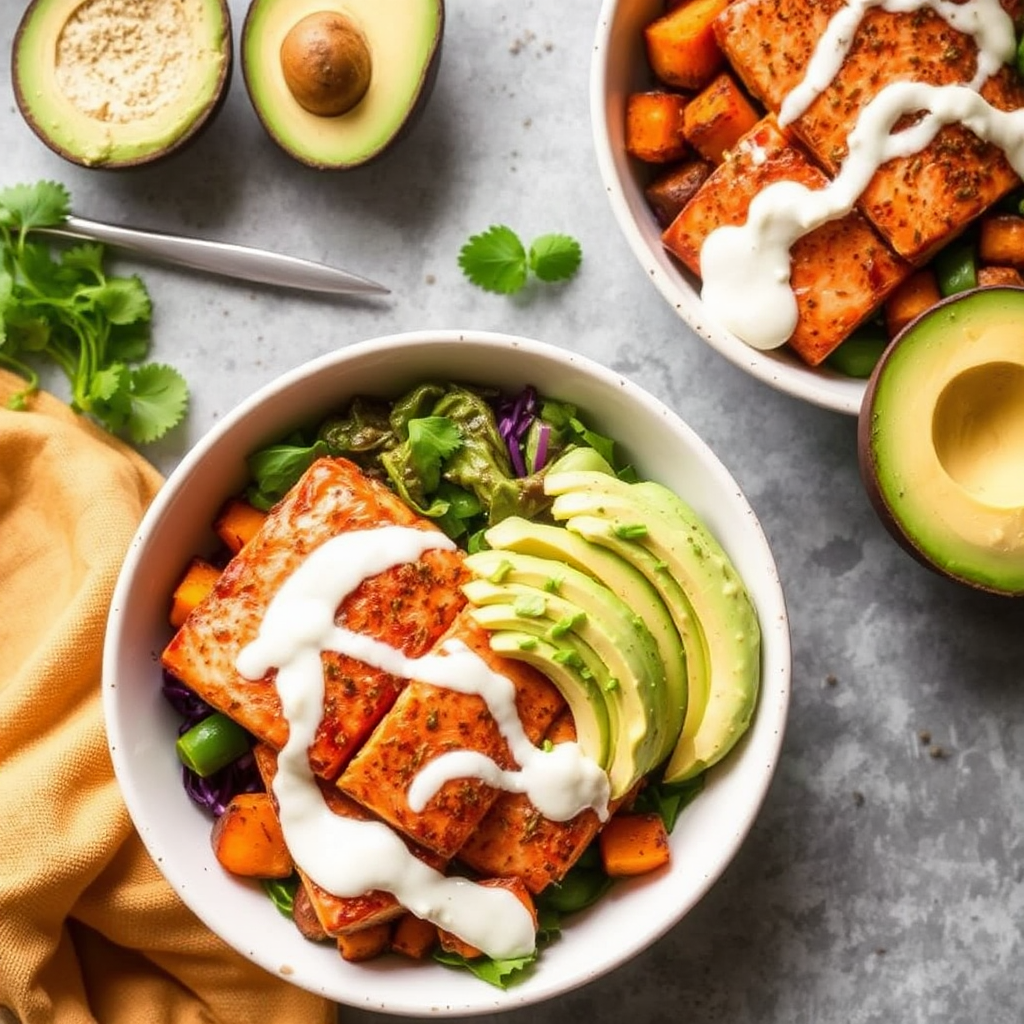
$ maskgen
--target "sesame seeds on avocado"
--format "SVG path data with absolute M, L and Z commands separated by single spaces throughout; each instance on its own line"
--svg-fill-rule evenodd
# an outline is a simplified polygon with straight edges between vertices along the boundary
M 226 0 L 36 0 L 28 6 L 15 36 L 12 53 L 12 76 L 17 104 L 27 123 L 46 145 L 71 162 L 86 166 L 123 167 L 147 163 L 179 149 L 207 124 L 223 100 L 231 73 L 232 45 L 230 16 Z
M 444 0 L 252 0 L 242 29 L 241 58 L 243 74 L 252 105 L 271 138 L 293 158 L 314 168 L 337 169 L 359 166 L 379 156 L 397 140 L 423 108 L 432 88 L 440 56 L 444 18 Z
M 1024 595 L 1024 289 L 1013 287 L 980 288 L 950 297 L 911 323 L 889 346 L 872 375 L 859 420 L 860 468 L 868 494 L 887 529 L 920 562 L 948 577 L 997 594 Z

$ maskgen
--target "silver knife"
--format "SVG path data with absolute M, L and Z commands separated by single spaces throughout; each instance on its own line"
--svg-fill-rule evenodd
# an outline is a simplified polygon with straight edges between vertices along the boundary
M 389 294 L 389 289 L 369 279 L 320 263 L 274 252 L 235 244 L 174 235 L 101 223 L 69 215 L 61 226 L 33 229 L 37 233 L 64 238 L 96 241 L 162 261 L 246 281 L 327 294 Z

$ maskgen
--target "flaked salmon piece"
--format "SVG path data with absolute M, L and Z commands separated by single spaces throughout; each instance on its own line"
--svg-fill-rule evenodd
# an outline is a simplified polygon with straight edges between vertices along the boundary
M 910 265 L 891 252 L 860 214 L 854 211 L 839 219 L 824 224 L 796 241 L 791 250 L 791 282 L 798 308 L 798 324 L 788 343 L 803 360 L 812 366 L 820 364 L 857 326 L 869 318 L 895 286 L 911 272 Z M 813 189 L 823 188 L 829 180 L 780 129 L 772 116 L 767 117 L 748 133 L 713 172 L 662 235 L 663 244 L 694 273 L 700 275 L 700 254 L 704 241 L 718 226 L 744 224 L 751 201 L 763 189 L 776 181 L 794 181 Z
M 316 883 L 297 865 L 296 869 L 320 923 L 328 935 L 335 937 L 395 919 L 405 910 L 394 895 L 386 891 L 376 890 L 354 897 L 342 897 L 334 895 Z M 319 778 L 318 783 L 326 804 L 333 813 L 360 821 L 375 820 L 368 811 L 332 784 Z M 277 752 L 267 744 L 259 743 L 253 747 L 254 758 L 267 791 L 273 794 L 272 784 L 277 772 Z M 410 852 L 437 870 L 443 870 L 445 862 L 432 853 L 407 842 Z
M 228 564 L 210 595 L 193 611 L 162 653 L 163 666 L 210 704 L 229 715 L 259 739 L 280 750 L 289 735 L 274 682 L 274 670 L 258 681 L 245 680 L 234 668 L 238 654 L 256 636 L 269 603 L 283 583 L 314 549 L 342 532 L 395 524 L 425 530 L 437 529 L 406 506 L 387 487 L 364 474 L 355 464 L 343 459 L 319 459 L 268 515 L 260 530 Z M 459 588 L 469 577 L 460 552 L 439 549 L 364 581 L 339 607 L 336 618 L 338 624 L 381 640 L 412 657 L 425 653 L 446 629 L 466 602 Z M 338 653 L 323 653 L 325 691 L 324 714 L 309 753 L 311 769 L 319 776 L 333 779 L 393 703 L 406 681 Z
M 888 84 L 902 80 L 938 85 L 968 84 L 976 73 L 977 49 L 972 39 L 949 26 L 938 14 L 926 8 L 894 13 L 875 6 L 866 12 L 838 74 L 806 110 L 787 127 L 831 178 L 847 155 L 847 138 L 864 107 Z M 919 153 L 887 161 L 875 172 L 858 205 L 895 252 L 916 265 L 922 264 L 991 205 L 1020 183 L 999 147 L 986 143 L 961 125 L 948 125 Z M 787 95 L 800 84 L 831 16 L 843 6 L 842 0 L 779 0 L 771 3 L 737 0 L 715 22 L 716 38 L 739 77 L 770 112 L 778 114 Z M 1001 111 L 1024 107 L 1024 84 L 1013 70 L 1005 66 L 982 86 L 981 96 Z M 1014 17 L 1021 16 L 1021 0 L 1005 0 L 1003 7 Z
M 560 881 L 588 847 L 603 826 L 594 810 L 587 809 L 565 822 L 551 821 L 539 813 L 524 793 L 506 793 L 501 794 L 460 849 L 456 859 L 483 876 L 521 878 L 531 893 L 538 894 L 550 884 Z M 560 714 L 544 738 L 555 744 L 577 738 L 571 714 L 567 709 Z
M 419 814 L 408 805 L 407 792 L 418 771 L 439 755 L 456 750 L 476 751 L 491 757 L 501 768 L 514 768 L 513 759 L 482 697 L 411 680 L 362 748 L 350 762 L 337 782 L 344 792 L 415 841 L 449 860 L 462 846 L 501 792 L 473 777 L 447 781 Z M 517 708 L 527 737 L 537 743 L 564 705 L 564 700 L 548 679 L 525 663 L 503 658 L 490 650 L 489 635 L 463 611 L 442 640 L 457 639 L 515 684 Z

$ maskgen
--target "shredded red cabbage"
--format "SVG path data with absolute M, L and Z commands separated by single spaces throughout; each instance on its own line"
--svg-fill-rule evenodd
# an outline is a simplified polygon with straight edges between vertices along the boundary
M 242 793 L 262 791 L 264 787 L 251 750 L 235 761 L 209 776 L 204 778 L 182 765 L 182 781 L 185 791 L 194 802 L 217 817 L 221 815 L 233 796 Z M 179 736 L 216 710 L 171 674 L 164 672 L 162 691 L 169 704 L 183 717 L 178 729 Z
M 548 445 L 551 432 L 550 425 L 542 421 L 538 430 L 537 443 L 534 459 L 533 471 L 538 472 L 546 464 L 548 452 Z
M 498 405 L 496 411 L 499 433 L 506 444 L 514 471 L 518 477 L 526 477 L 529 472 L 524 461 L 522 451 L 522 442 L 537 414 L 538 398 L 535 388 L 528 385 L 516 398 L 504 398 Z

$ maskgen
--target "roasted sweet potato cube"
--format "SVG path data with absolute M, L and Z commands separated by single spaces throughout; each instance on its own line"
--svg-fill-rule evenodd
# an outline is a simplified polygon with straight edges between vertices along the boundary
M 687 140 L 705 159 L 715 164 L 720 163 L 727 152 L 758 123 L 760 115 L 733 76 L 724 71 L 713 79 L 711 83 L 687 104 L 684 114 L 683 130 Z
M 318 916 L 306 884 L 301 881 L 296 890 L 293 902 L 292 918 L 301 935 L 311 941 L 322 942 L 330 938 L 329 934 L 324 928 Z
M 390 940 L 391 951 L 416 959 L 422 959 L 429 955 L 438 942 L 438 930 L 436 925 L 409 912 L 405 912 L 394 924 Z
M 601 831 L 598 842 L 604 871 L 611 877 L 629 877 L 647 873 L 667 864 L 670 859 L 670 850 L 667 830 L 661 817 L 652 813 L 642 814 L 630 813 L 613 816 Z
M 887 334 L 891 339 L 912 320 L 930 308 L 942 298 L 934 272 L 928 268 L 923 268 L 910 275 L 894 289 L 884 304 L 884 312 Z
M 1024 217 L 1010 214 L 987 216 L 981 220 L 978 241 L 978 256 L 983 263 L 1015 267 L 1024 266 Z
M 221 574 L 221 569 L 202 558 L 196 557 L 191 559 L 182 578 L 173 592 L 169 620 L 170 624 L 176 628 L 182 626 L 189 615 L 213 590 Z
M 986 266 L 978 268 L 977 279 L 978 285 L 982 287 L 1003 286 L 1024 287 L 1024 277 L 1015 267 L 1003 266 Z
M 266 517 L 266 513 L 256 508 L 248 502 L 240 498 L 232 498 L 222 507 L 214 522 L 214 531 L 232 554 L 236 554 L 259 530 Z
M 797 300 L 798 322 L 788 344 L 808 365 L 818 365 L 861 323 L 877 309 L 896 285 L 911 272 L 911 266 L 893 254 L 856 210 L 835 221 L 827 222 L 796 241 L 791 250 L 791 285 Z M 718 227 L 744 223 L 752 198 L 775 181 L 792 180 L 812 189 L 823 188 L 828 180 L 799 147 L 790 142 L 770 115 L 739 142 L 662 235 L 663 244 L 695 274 L 700 274 L 700 252 L 706 238 Z
M 713 169 L 713 165 L 704 159 L 694 159 L 685 161 L 662 172 L 647 185 L 644 190 L 645 197 L 661 227 L 667 227 L 696 193 Z
M 679 160 L 690 151 L 684 134 L 683 125 L 687 98 L 679 93 L 660 91 L 634 92 L 627 98 L 626 111 L 625 144 L 627 152 L 638 159 L 648 163 L 663 164 Z
M 294 866 L 285 841 L 275 807 L 268 793 L 243 793 L 235 796 L 215 822 L 211 834 L 211 842 L 218 861 L 227 871 L 240 876 L 258 878 L 285 878 L 292 874 Z
M 648 61 L 656 77 L 666 84 L 688 90 L 701 89 L 722 66 L 724 58 L 714 35 L 713 22 L 728 5 L 729 0 L 685 0 L 646 26 L 644 34 Z
M 390 925 L 385 923 L 373 925 L 354 932 L 338 936 L 336 942 L 341 957 L 348 962 L 363 962 L 380 956 L 388 950 L 390 937 Z

